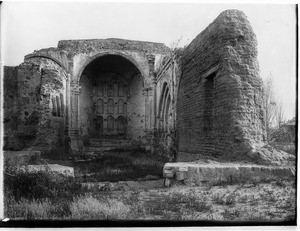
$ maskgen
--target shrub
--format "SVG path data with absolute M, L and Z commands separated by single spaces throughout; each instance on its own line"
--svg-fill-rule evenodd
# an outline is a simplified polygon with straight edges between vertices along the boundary
M 205 197 L 201 198 L 194 196 L 190 194 L 186 195 L 181 193 L 171 193 L 173 194 L 158 197 L 154 198 L 151 200 L 146 202 L 145 205 L 148 211 L 153 214 L 164 215 L 166 214 L 166 211 L 179 212 L 181 211 L 183 207 L 190 209 L 192 209 L 198 212 L 206 212 L 211 210 L 212 206 L 207 204 L 207 201 Z
M 236 198 L 237 196 L 235 192 L 233 192 L 227 195 L 228 196 L 218 194 L 214 194 L 212 197 L 212 201 L 216 204 L 221 205 L 234 205 L 236 201 Z
M 22 198 L 18 201 L 11 197 L 7 197 L 5 201 L 5 209 L 4 213 L 6 217 L 18 219 L 61 219 L 70 215 L 69 201 L 63 200 L 59 200 L 52 203 L 49 198 L 28 200 L 29 199 Z
M 228 210 L 230 209 L 226 209 L 221 213 L 223 216 L 224 220 L 234 220 L 239 218 L 242 214 L 242 212 L 238 209 Z
M 57 197 L 70 198 L 74 195 L 82 193 L 82 188 L 81 184 L 75 182 L 75 178 L 52 172 L 48 170 L 47 171 L 31 172 L 14 169 L 10 167 L 9 172 L 5 171 L 4 183 L 4 187 L 6 195 L 12 194 L 16 200 L 20 200 L 22 197 L 28 199 L 38 199 L 43 198 L 56 199 Z
M 75 219 L 95 219 L 99 220 L 104 219 L 125 219 L 130 217 L 131 209 L 130 205 L 126 205 L 122 202 L 115 199 L 106 199 L 106 201 L 101 201 L 91 196 L 85 196 L 83 197 L 78 197 L 72 202 L 70 206 L 71 216 L 70 218 Z
M 49 201 L 49 199 L 45 199 L 42 201 L 33 200 L 29 201 L 28 200 L 23 198 L 18 201 L 17 201 L 13 198 L 9 197 L 11 198 L 6 198 L 5 203 L 5 216 L 7 217 L 21 219 L 45 219 L 49 218 L 48 216 L 51 204 Z

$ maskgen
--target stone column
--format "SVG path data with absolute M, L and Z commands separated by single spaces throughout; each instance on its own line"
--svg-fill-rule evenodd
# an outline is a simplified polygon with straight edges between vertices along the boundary
M 70 127 L 69 129 L 70 133 L 71 147 L 72 154 L 75 159 L 77 155 L 79 155 L 83 150 L 83 146 L 81 141 L 79 138 L 78 124 L 79 122 L 79 95 L 81 91 L 81 87 L 80 87 L 78 82 L 76 81 L 71 81 L 70 85 L 71 93 L 71 106 L 70 111 L 71 111 L 69 119 L 70 123 Z
M 72 81 L 71 82 L 70 86 L 71 90 L 71 114 L 70 123 L 71 121 L 70 131 L 71 135 L 78 135 L 79 110 L 79 96 L 81 89 L 78 82 Z
M 155 84 L 156 86 L 155 79 L 155 72 L 154 68 L 155 60 L 155 55 L 149 54 L 147 56 L 149 68 L 149 77 L 151 81 L 150 82 L 151 85 L 148 87 L 147 92 L 147 99 L 149 110 L 148 108 L 149 116 L 149 127 L 148 127 L 151 132 L 153 132 L 155 127 L 155 98 L 154 100 L 155 94 L 155 88 L 156 90 Z
M 149 97 L 148 92 L 149 88 L 145 88 L 143 91 L 143 93 L 145 100 L 145 131 L 147 135 L 150 127 L 150 125 L 149 127 L 150 123 L 150 112 Z
M 155 63 L 155 55 L 151 54 L 147 55 L 149 70 L 150 85 L 147 90 L 147 100 L 149 109 L 148 110 L 149 122 L 148 139 L 149 141 L 152 145 L 151 151 L 153 152 L 154 151 L 153 147 L 156 142 L 156 93 L 156 84 Z
M 65 97 L 66 97 L 65 114 L 65 135 L 68 136 L 70 135 L 69 131 L 70 125 L 70 81 L 71 75 L 67 73 L 66 76 L 66 92 Z

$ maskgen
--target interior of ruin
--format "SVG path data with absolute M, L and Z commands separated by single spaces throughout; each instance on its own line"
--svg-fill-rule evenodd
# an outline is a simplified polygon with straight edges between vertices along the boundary
M 92 137 L 115 137 L 133 139 L 139 139 L 143 134 L 143 118 L 140 116 L 145 114 L 145 106 L 143 103 L 143 83 L 140 71 L 129 61 L 122 57 L 115 55 L 107 55 L 96 59 L 86 66 L 80 78 L 81 94 L 80 93 L 79 124 L 80 135 Z

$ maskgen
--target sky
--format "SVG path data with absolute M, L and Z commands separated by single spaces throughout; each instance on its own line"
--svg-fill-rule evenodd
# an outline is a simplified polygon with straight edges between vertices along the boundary
M 263 80 L 272 76 L 274 90 L 277 97 L 282 101 L 286 119 L 290 119 L 295 116 L 296 84 L 296 25 L 295 6 L 286 4 L 206 4 L 194 2 L 165 2 L 147 3 L 129 2 L 125 3 L 85 2 L 4 2 L 1 6 L 2 46 L 2 64 L 9 66 L 16 66 L 23 62 L 24 56 L 42 48 L 56 47 L 59 40 L 74 39 L 93 39 L 118 38 L 165 43 L 168 46 L 173 46 L 179 41 L 178 46 L 183 46 L 189 43 L 203 30 L 223 11 L 227 9 L 238 9 L 243 11 L 247 16 L 257 37 L 258 43 L 258 60 L 260 64 L 260 74 Z

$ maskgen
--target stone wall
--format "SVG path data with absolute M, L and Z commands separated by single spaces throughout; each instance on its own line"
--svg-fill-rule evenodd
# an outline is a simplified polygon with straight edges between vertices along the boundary
M 3 111 L 4 139 L 4 150 L 21 150 L 24 146 L 23 142 L 19 138 L 18 129 L 18 125 L 20 121 L 19 107 L 18 102 L 18 78 L 17 80 L 18 73 L 18 69 L 15 67 L 4 67 L 4 81 L 3 79 L 4 87 L 4 91 L 3 98 L 4 100 L 3 105 L 4 113 Z
M 30 148 L 32 150 L 39 150 L 46 154 L 59 156 L 64 154 L 65 150 L 65 137 L 64 135 L 66 111 L 66 74 L 62 68 L 56 63 L 49 59 L 43 58 L 35 58 L 30 60 L 30 62 L 34 62 L 39 64 L 41 72 L 40 98 L 39 105 L 40 115 L 39 119 L 37 135 L 35 139 Z
M 156 107 L 156 120 L 157 138 L 164 146 L 168 147 L 171 143 L 172 139 L 174 139 L 175 132 L 176 110 L 176 95 L 177 83 L 178 83 L 176 74 L 177 64 L 173 57 L 168 56 L 164 56 L 157 62 L 157 66 L 156 91 L 156 97 L 157 99 L 155 107 Z
M 17 67 L 5 67 L 4 92 L 5 90 L 4 107 L 4 121 L 5 141 L 4 150 L 22 150 L 26 149 L 33 150 L 52 150 L 63 149 L 58 151 L 60 154 L 64 148 L 64 120 L 66 109 L 66 83 L 64 71 L 57 63 L 52 60 L 42 57 L 36 57 L 25 60 L 22 64 Z
M 14 68 L 10 67 L 5 67 L 4 90 L 6 94 L 4 94 L 4 127 L 5 135 L 4 139 L 5 141 L 4 148 L 8 150 L 20 150 L 28 146 L 35 137 L 36 135 L 40 115 L 39 110 L 39 97 L 41 81 L 40 68 L 37 64 L 29 62 L 24 62 L 19 66 Z
M 179 160 L 184 161 L 198 159 L 204 157 L 215 157 L 233 160 L 248 160 L 252 158 L 247 155 L 265 142 L 264 113 L 262 106 L 262 88 L 257 59 L 257 46 L 256 37 L 246 17 L 242 12 L 235 10 L 229 10 L 220 14 L 218 18 L 196 37 L 184 51 L 180 63 L 182 73 L 178 89 L 177 120 L 179 143 Z

